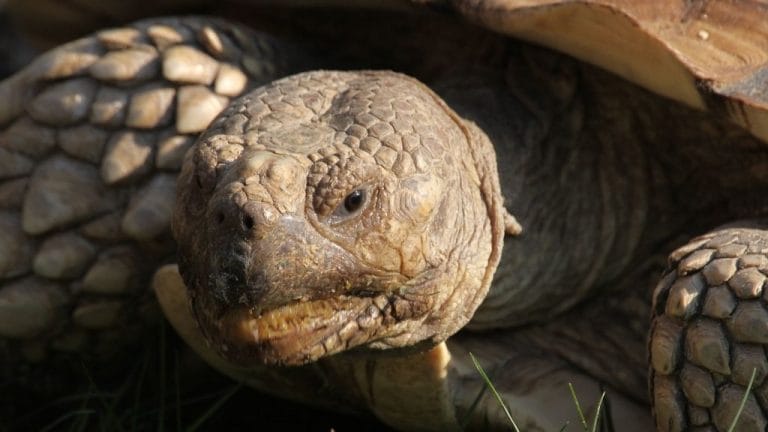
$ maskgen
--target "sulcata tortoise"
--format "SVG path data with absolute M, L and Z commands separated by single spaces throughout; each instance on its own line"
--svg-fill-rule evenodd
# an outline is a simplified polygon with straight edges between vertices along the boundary
M 223 1 L 210 9 L 222 18 L 193 17 L 150 19 L 103 31 L 52 50 L 0 84 L 0 328 L 5 372 L 45 366 L 72 353 L 95 358 L 127 352 L 155 322 L 155 294 L 167 319 L 198 354 L 223 373 L 265 392 L 330 409 L 372 413 L 390 426 L 404 430 L 509 429 L 503 409 L 487 394 L 477 399 L 484 384 L 469 358 L 471 351 L 490 374 L 522 431 L 556 430 L 579 421 L 566 383 L 572 382 L 583 402 L 597 401 L 602 389 L 608 393 L 610 422 L 621 431 L 726 431 L 747 394 L 736 431 L 765 430 L 768 423 L 768 290 L 764 289 L 768 266 L 768 128 L 765 63 L 768 52 L 768 9 L 760 2 L 561 0 L 426 1 L 286 8 Z M 16 17 L 44 15 L 44 2 L 10 2 Z

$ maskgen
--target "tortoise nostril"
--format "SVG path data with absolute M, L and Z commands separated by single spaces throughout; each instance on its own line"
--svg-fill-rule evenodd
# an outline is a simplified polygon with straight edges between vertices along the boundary
M 224 213 L 222 212 L 217 212 L 216 217 L 216 222 L 220 225 L 224 223 L 225 217 Z
M 245 214 L 242 219 L 243 223 L 243 227 L 244 226 L 246 230 L 251 230 L 254 226 L 255 222 L 252 216 L 247 214 Z
M 240 229 L 252 236 L 253 234 L 257 238 L 263 237 L 271 228 L 277 220 L 279 213 L 274 207 L 267 203 L 250 201 L 241 208 L 241 212 L 239 217 Z

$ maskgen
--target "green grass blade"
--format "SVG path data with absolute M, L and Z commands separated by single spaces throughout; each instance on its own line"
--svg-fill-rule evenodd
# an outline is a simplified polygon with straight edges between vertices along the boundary
M 521 432 L 514 420 L 511 414 L 503 400 L 501 396 L 495 388 L 482 367 L 474 355 L 470 352 L 469 354 L 474 365 L 480 374 L 488 388 L 489 388 L 495 398 L 503 409 L 507 417 L 515 432 Z
M 734 418 L 727 432 L 733 432 L 736 426 L 741 415 L 755 380 L 757 370 L 754 367 L 747 387 L 741 401 L 740 405 Z
M 488 387 L 485 385 L 483 385 L 467 411 L 467 412 L 463 417 L 459 423 L 462 430 L 466 430 L 468 426 L 472 416 L 477 408 Z
M 126 414 L 131 413 L 129 417 L 131 424 L 130 430 L 134 431 L 138 430 L 138 413 L 140 410 L 142 402 L 142 389 L 147 377 L 147 373 L 148 367 L 151 361 L 151 354 L 150 350 L 145 349 L 143 353 L 142 359 L 133 392 L 132 412 L 126 410 Z
M 119 432 L 125 430 L 125 425 L 121 418 L 122 409 L 121 404 L 125 399 L 134 383 L 137 368 L 133 368 L 114 393 L 109 394 L 109 399 L 102 395 L 103 404 L 108 406 L 100 416 L 101 420 L 101 430 L 108 432 Z
M 85 411 L 89 405 L 91 400 L 95 399 L 104 407 L 108 406 L 106 401 L 111 397 L 108 393 L 104 393 L 97 390 L 97 386 L 92 378 L 88 369 L 84 363 L 81 363 L 82 370 L 89 384 L 86 393 L 90 394 L 91 397 L 82 399 L 79 411 Z M 70 430 L 74 432 L 81 432 L 85 431 L 91 418 L 90 415 L 76 416 L 76 422 L 71 425 Z
M 166 368 L 166 352 L 167 348 L 166 343 L 166 331 L 163 320 L 161 320 L 160 330 L 159 351 L 160 356 L 159 361 L 160 375 L 158 380 L 160 384 L 159 393 L 159 414 L 157 418 L 157 432 L 164 432 L 166 409 L 165 405 L 166 401 L 166 385 L 167 381 Z
M 561 428 L 559 431 L 560 432 L 564 432 L 566 428 L 570 425 L 570 422 L 566 421 L 566 422 Z
M 204 413 L 198 418 L 195 421 L 192 425 L 187 428 L 187 432 L 194 432 L 202 426 L 205 422 L 239 390 L 242 386 L 242 384 L 237 384 L 239 385 L 234 386 L 225 394 L 217 401 Z
M 99 425 L 99 430 L 111 432 L 118 432 L 123 431 L 123 427 L 116 421 L 115 414 L 122 391 L 118 393 L 98 391 L 99 387 L 88 369 L 86 364 L 81 362 L 82 371 L 89 384 L 89 392 L 95 395 L 91 398 L 102 407 L 96 413 L 96 419 Z M 81 421 L 73 431 L 80 432 L 85 431 L 89 417 L 79 417 Z M 89 399 L 84 399 L 82 407 L 84 408 L 88 406 Z
M 572 383 L 569 382 L 568 385 L 571 395 L 577 410 L 578 415 L 583 427 L 584 431 L 587 432 L 589 431 L 588 425 L 581 406 Z
M 606 391 L 603 391 L 600 397 L 597 405 L 595 409 L 595 412 L 593 420 L 592 432 L 596 432 L 597 431 L 597 427 L 599 423 L 601 413 L 601 409 L 606 395 Z
M 40 430 L 40 432 L 47 432 L 55 430 L 59 430 L 59 426 L 70 419 L 74 417 L 87 417 L 95 413 L 95 410 L 91 409 L 77 409 L 69 412 L 61 416 Z
M 181 367 L 179 357 L 179 352 L 176 350 L 174 350 L 174 373 L 175 395 L 176 429 L 178 432 L 182 432 L 182 418 L 181 395 L 181 391 L 179 371 Z

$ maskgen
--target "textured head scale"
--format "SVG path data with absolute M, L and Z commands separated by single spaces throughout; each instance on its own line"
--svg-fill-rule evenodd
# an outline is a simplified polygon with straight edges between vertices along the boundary
M 199 141 L 183 168 L 173 227 L 179 246 L 181 271 L 190 290 L 193 310 L 206 336 L 225 357 L 243 363 L 258 360 L 273 363 L 298 364 L 358 346 L 373 348 L 408 347 L 442 341 L 464 325 L 486 294 L 499 255 L 504 221 L 491 146 L 479 131 L 456 116 L 434 93 L 413 79 L 390 72 L 312 72 L 286 78 L 252 92 L 226 110 Z

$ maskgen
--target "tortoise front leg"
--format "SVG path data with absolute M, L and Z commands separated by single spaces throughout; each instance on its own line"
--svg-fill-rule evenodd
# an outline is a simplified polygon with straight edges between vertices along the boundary
M 143 21 L 98 33 L 52 50 L 0 84 L 0 376 L 34 387 L 45 381 L 35 373 L 20 374 L 32 364 L 49 365 L 74 353 L 100 359 L 98 363 L 117 369 L 105 359 L 123 354 L 158 320 L 155 301 L 147 287 L 153 270 L 161 263 L 175 259 L 169 224 L 174 197 L 176 177 L 186 150 L 230 100 L 253 87 L 296 71 L 299 56 L 271 37 L 222 20 L 199 18 L 168 18 Z
M 768 230 L 760 228 L 724 228 L 699 237 L 672 253 L 670 257 L 671 269 L 662 279 L 655 291 L 653 318 L 650 336 L 651 384 L 654 412 L 658 431 L 698 430 L 705 431 L 727 431 L 733 421 L 754 371 L 755 377 L 735 431 L 764 431 L 768 422 L 765 417 L 768 406 L 768 363 L 765 350 L 768 343 L 768 290 L 764 290 L 768 264 Z

